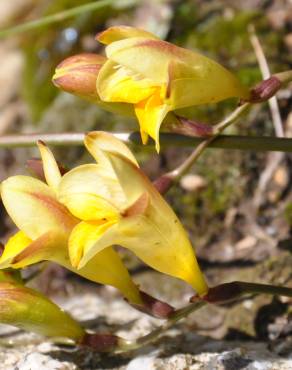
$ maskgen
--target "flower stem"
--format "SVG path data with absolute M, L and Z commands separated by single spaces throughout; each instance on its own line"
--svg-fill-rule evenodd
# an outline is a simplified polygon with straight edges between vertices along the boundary
M 237 281 L 233 281 L 235 282 L 226 283 L 210 288 L 208 292 L 202 299 L 210 303 L 218 304 L 219 303 L 227 303 L 235 300 L 239 298 L 244 295 L 253 294 L 266 294 L 275 296 L 279 296 L 292 297 L 292 288 L 285 287 L 266 284 L 254 283 Z M 195 296 L 190 300 L 195 301 L 202 298 Z
M 274 296 L 279 296 L 292 297 L 292 288 L 264 284 L 236 281 L 223 284 L 210 288 L 207 294 L 204 297 L 194 296 L 191 303 L 184 307 L 175 311 L 170 315 L 165 323 L 148 334 L 139 338 L 133 340 L 129 340 L 119 337 L 115 347 L 112 351 L 118 353 L 135 350 L 155 341 L 159 339 L 162 335 L 164 333 L 179 321 L 187 317 L 192 313 L 209 304 L 225 304 L 236 300 L 242 296 L 252 294 L 266 294 Z
M 159 339 L 162 334 L 175 324 L 182 319 L 187 317 L 192 313 L 198 310 L 207 304 L 207 302 L 202 301 L 198 301 L 187 305 L 187 306 L 177 310 L 171 315 L 165 323 L 148 334 L 134 340 L 128 340 L 120 338 L 118 348 L 114 351 L 117 353 L 124 352 L 137 349 L 150 343 L 154 342 Z
M 6 29 L 0 31 L 0 38 L 2 38 L 13 35 L 23 32 L 38 28 L 51 24 L 59 22 L 73 17 L 82 13 L 93 11 L 113 4 L 117 1 L 115 0 L 101 0 L 92 2 L 79 6 L 70 9 L 51 15 L 35 20 L 28 22 Z
M 292 152 L 292 138 L 281 138 L 257 136 L 220 135 L 215 137 L 209 145 L 210 148 L 215 148 L 233 150 L 271 151 L 288 152 Z M 34 134 L 12 135 L 0 136 L 0 148 L 33 147 L 35 146 L 38 140 L 44 141 L 46 144 L 54 146 L 82 146 L 85 134 L 83 133 L 57 133 L 53 134 Z M 190 137 L 169 133 L 161 133 L 160 138 L 161 144 L 164 148 L 172 146 L 183 147 L 196 147 L 207 140 L 203 138 Z M 128 144 L 141 145 L 140 134 L 136 132 L 137 133 L 114 133 L 115 137 Z
M 119 347 L 115 352 L 122 352 L 136 349 L 155 341 L 167 330 L 179 321 L 183 319 L 204 306 L 208 303 L 217 304 L 227 303 L 235 300 L 244 295 L 253 294 L 266 294 L 276 296 L 292 297 L 292 288 L 271 285 L 236 281 L 234 282 L 219 285 L 210 289 L 206 296 L 202 297 L 202 298 L 195 296 L 193 303 L 186 306 L 173 312 L 164 325 L 161 326 L 150 333 L 142 337 L 132 341 L 122 340 Z
M 214 127 L 214 133 L 212 137 L 207 138 L 200 143 L 191 154 L 180 166 L 164 175 L 166 177 L 170 178 L 173 182 L 178 180 L 188 171 L 203 152 L 225 129 L 236 121 L 242 113 L 243 114 L 251 105 L 251 103 L 244 103 L 244 104 L 235 109 L 228 117 Z
M 292 81 L 292 70 L 288 70 L 288 71 L 281 72 L 273 75 L 275 76 L 275 77 L 281 81 L 281 83 L 287 83 Z
M 282 85 L 291 81 L 292 79 L 292 70 L 288 70 L 274 75 L 267 80 L 261 81 L 255 88 L 251 89 L 251 96 L 252 98 L 250 102 L 246 102 L 237 108 L 225 119 L 217 124 L 213 129 L 213 136 L 208 136 L 198 145 L 187 159 L 183 163 L 173 170 L 167 173 L 162 176 L 163 182 L 160 178 L 156 181 L 159 183 L 168 184 L 159 188 L 159 184 L 157 189 L 163 193 L 170 188 L 172 184 L 180 179 L 189 170 L 204 151 L 210 144 L 214 143 L 215 139 L 228 127 L 236 121 L 242 114 L 248 110 L 253 103 L 265 101 L 275 94 Z

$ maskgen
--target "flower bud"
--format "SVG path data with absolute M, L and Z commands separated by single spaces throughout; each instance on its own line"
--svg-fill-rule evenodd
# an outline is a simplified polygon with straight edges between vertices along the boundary
M 255 103 L 265 102 L 266 101 L 275 95 L 277 91 L 281 88 L 282 84 L 280 80 L 275 76 L 272 76 L 267 79 L 262 81 L 253 88 L 250 93 L 250 98 L 248 101 Z
M 57 66 L 53 79 L 53 83 L 59 88 L 69 93 L 82 97 L 91 101 L 95 101 L 99 99 L 96 89 L 96 80 L 100 69 L 106 60 L 106 58 L 102 56 L 94 54 L 79 54 L 66 59 Z
M 77 322 L 55 304 L 41 294 L 34 290 L 18 284 L 1 282 L 0 285 L 0 322 L 6 324 L 12 325 L 22 329 L 31 331 L 41 335 L 51 337 L 68 338 L 78 342 L 84 337 L 85 333 L 84 331 Z
M 66 59 L 58 65 L 52 80 L 55 86 L 64 91 L 80 97 L 98 105 L 107 111 L 131 117 L 134 116 L 134 110 L 132 105 L 123 103 L 110 103 L 102 101 L 97 91 L 96 84 L 97 79 L 100 69 L 107 60 L 106 58 L 100 55 L 92 54 L 81 54 L 70 57 Z

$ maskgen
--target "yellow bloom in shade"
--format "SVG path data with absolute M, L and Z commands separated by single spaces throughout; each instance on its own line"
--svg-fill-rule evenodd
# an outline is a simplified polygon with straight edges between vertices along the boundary
M 134 105 L 135 112 L 139 122 L 142 138 L 145 143 L 149 134 L 156 142 L 157 151 L 159 149 L 159 130 L 162 123 L 169 112 L 185 107 L 218 102 L 231 97 L 248 98 L 249 94 L 248 90 L 240 84 L 236 77 L 223 67 L 209 58 L 189 50 L 181 48 L 159 39 L 150 33 L 134 28 L 122 26 L 118 27 L 111 27 L 97 36 L 97 40 L 106 45 L 106 56 L 108 60 L 102 65 L 97 77 L 97 91 L 101 100 L 108 102 L 130 103 Z
M 0 268 L 21 268 L 31 264 L 46 260 L 55 262 L 92 281 L 113 286 L 120 290 L 131 303 L 140 304 L 141 300 L 138 289 L 132 281 L 127 270 L 117 254 L 110 246 L 94 256 L 87 265 L 78 270 L 70 264 L 68 250 L 68 241 L 70 234 L 75 227 L 80 224 L 80 220 L 69 211 L 58 199 L 57 194 L 62 178 L 57 164 L 51 152 L 43 143 L 38 143 L 43 162 L 44 172 L 47 184 L 35 178 L 27 176 L 13 176 L 2 182 L 1 187 L 1 198 L 8 213 L 20 231 L 9 239 L 0 260 Z
M 65 205 L 71 214 L 82 221 L 75 225 L 69 237 L 69 253 L 71 262 L 74 267 L 83 270 L 100 253 L 113 245 L 118 245 L 127 248 L 136 254 L 140 259 L 153 268 L 161 272 L 181 279 L 187 282 L 201 295 L 205 294 L 208 289 L 206 283 L 198 265 L 194 252 L 184 228 L 171 208 L 140 169 L 133 155 L 126 146 L 112 135 L 104 132 L 91 132 L 85 138 L 86 147 L 96 160 L 98 164 L 87 164 L 79 166 L 65 174 L 60 181 L 57 192 L 57 199 Z

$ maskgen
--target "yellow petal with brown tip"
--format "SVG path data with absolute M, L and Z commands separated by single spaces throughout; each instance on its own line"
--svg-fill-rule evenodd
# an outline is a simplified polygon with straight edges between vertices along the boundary
M 28 237 L 34 240 L 49 231 L 54 230 L 65 232 L 69 232 L 75 225 L 77 221 L 61 203 L 59 203 L 52 189 L 40 180 L 27 176 L 13 176 L 2 182 L 1 187 L 1 197 L 6 210 L 18 228 L 24 232 Z
M 51 187 L 50 188 L 56 192 L 59 185 L 61 179 L 61 175 L 58 164 L 57 163 L 52 152 L 51 151 L 43 142 L 39 141 L 38 142 L 37 144 L 40 151 L 41 157 L 42 159 L 44 172 L 47 184 Z
M 89 133 L 85 136 L 84 143 L 87 149 L 98 163 L 102 162 L 106 158 L 106 165 L 110 164 L 107 158 L 103 153 L 103 151 L 113 151 L 122 155 L 126 157 L 138 167 L 139 166 L 133 154 L 130 150 L 122 141 L 118 139 L 113 135 L 107 132 L 101 131 L 94 131 Z
M 5 259 L 10 261 L 9 267 L 18 268 L 22 268 L 43 261 L 51 261 L 59 264 L 85 278 L 101 284 L 111 285 L 119 289 L 128 300 L 133 303 L 141 303 L 141 301 L 138 289 L 132 281 L 126 268 L 125 268 L 116 252 L 110 248 L 105 249 L 97 255 L 85 266 L 78 270 L 70 263 L 68 251 L 68 238 L 66 235 L 53 232 L 48 232 L 32 242 L 17 253 L 16 248 L 10 249 L 9 258 Z M 70 243 L 76 245 L 78 239 L 81 249 L 89 242 L 92 235 L 88 233 L 81 235 L 80 227 L 72 233 L 70 238 L 69 247 L 72 252 L 72 246 L 70 247 Z M 11 248 L 11 244 L 7 246 Z M 84 231 L 90 231 L 88 229 Z

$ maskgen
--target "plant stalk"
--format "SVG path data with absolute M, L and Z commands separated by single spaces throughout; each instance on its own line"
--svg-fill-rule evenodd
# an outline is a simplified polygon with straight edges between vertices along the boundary
M 114 351 L 117 353 L 125 352 L 137 349 L 142 347 L 159 339 L 161 335 L 183 318 L 185 318 L 194 312 L 198 310 L 207 304 L 207 302 L 202 301 L 198 301 L 187 305 L 187 306 L 177 310 L 169 317 L 165 323 L 148 334 L 134 340 L 128 340 L 120 338 L 118 348 Z
M 214 127 L 213 136 L 207 138 L 199 144 L 187 159 L 179 166 L 175 169 L 164 175 L 164 177 L 170 178 L 173 181 L 178 181 L 193 165 L 207 147 L 223 132 L 226 128 L 232 124 L 245 112 L 246 112 L 251 105 L 251 103 L 244 103 L 244 104 L 235 109 L 228 117 L 219 123 Z
M 257 294 L 266 294 L 276 296 L 292 297 L 292 288 L 277 286 L 266 284 L 253 283 L 247 282 L 236 281 L 229 283 L 225 283 L 209 289 L 209 292 L 203 297 L 194 296 L 191 303 L 184 307 L 173 312 L 169 317 L 165 323 L 148 334 L 137 339 L 130 341 L 119 337 L 118 347 L 113 351 L 117 353 L 125 352 L 137 349 L 147 344 L 152 343 L 160 338 L 162 334 L 182 319 L 186 318 L 192 313 L 207 305 L 208 303 L 215 304 L 226 304 L 239 298 L 244 295 Z
M 103 8 L 104 7 L 109 6 L 116 2 L 116 0 L 101 0 L 89 3 L 69 9 L 55 14 L 51 15 L 35 20 L 28 22 L 12 27 L 0 31 L 0 39 L 5 37 L 14 35 L 19 33 L 28 31 L 65 20 L 86 12 L 88 12 Z
M 269 151 L 292 152 L 292 139 L 286 138 L 267 137 L 259 136 L 219 135 L 210 142 L 208 146 L 211 148 L 215 148 L 232 150 L 255 151 Z M 0 136 L 0 148 L 34 147 L 38 140 L 44 141 L 46 144 L 54 146 L 82 146 L 85 134 L 83 133 L 54 133 L 52 134 L 34 134 L 10 135 Z M 160 140 L 163 148 L 174 146 L 181 147 L 196 147 L 207 140 L 204 138 L 189 137 L 170 133 L 160 133 Z M 128 144 L 141 145 L 140 134 L 136 132 L 137 133 L 114 133 L 115 137 Z M 153 142 L 150 146 L 154 147 Z

